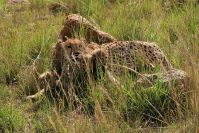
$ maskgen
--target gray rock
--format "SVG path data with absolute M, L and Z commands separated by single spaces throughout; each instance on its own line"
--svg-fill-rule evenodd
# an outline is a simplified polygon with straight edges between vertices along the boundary
M 149 87 L 150 87 L 156 83 L 159 82 L 163 83 L 163 85 L 168 86 L 172 85 L 177 86 L 184 86 L 188 80 L 189 79 L 187 73 L 181 70 L 176 69 L 172 69 L 172 70 L 167 71 L 163 73 L 148 74 L 144 74 L 141 78 L 137 80 L 136 85 L 140 86 Z
M 12 4 L 19 4 L 20 3 L 29 4 L 31 3 L 27 0 L 9 0 L 9 3 Z

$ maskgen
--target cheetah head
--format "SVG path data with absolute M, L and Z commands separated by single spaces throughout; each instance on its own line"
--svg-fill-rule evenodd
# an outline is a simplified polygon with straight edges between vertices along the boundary
M 86 71 L 90 76 L 95 78 L 96 79 L 99 74 L 99 70 L 103 70 L 104 71 L 106 63 L 107 55 L 104 49 L 103 49 L 99 47 L 93 47 L 91 43 L 91 45 L 87 44 L 83 41 L 76 39 L 67 39 L 66 41 L 62 43 L 62 45 L 66 59 L 64 63 L 67 63 L 70 65 L 74 65 L 71 67 L 75 68 L 79 67 L 81 69 L 76 70 L 75 74 L 76 73 L 82 73 L 77 71 Z M 71 62 L 69 63 L 67 62 Z
M 97 80 L 98 78 L 101 74 L 101 70 L 104 71 L 105 69 L 107 57 L 106 51 L 102 48 L 98 47 L 98 45 L 96 44 L 89 44 L 84 41 L 77 39 L 70 38 L 63 42 L 58 43 L 55 47 L 55 51 L 53 61 L 53 65 L 59 75 L 62 76 L 62 80 L 65 82 L 64 78 L 72 80 L 82 79 L 86 81 L 88 81 L 88 77 L 93 78 L 91 79 Z
M 98 47 L 94 47 L 91 45 L 86 44 L 84 41 L 77 39 L 67 39 L 66 41 L 62 43 L 63 51 L 64 49 L 65 59 L 66 57 L 68 61 L 79 63 L 83 63 L 83 62 L 89 65 L 93 66 L 97 64 L 101 64 L 103 61 L 105 64 L 106 56 L 105 50 L 102 50 L 104 49 Z
M 53 69 L 55 69 L 60 76 L 62 72 L 63 63 L 64 64 L 65 62 L 70 63 L 74 62 L 78 63 L 78 61 L 77 61 L 85 50 L 83 49 L 85 49 L 84 45 L 84 41 L 76 39 L 68 39 L 64 42 L 60 41 L 54 46 L 53 50 L 53 54 L 52 65 Z
M 67 60 L 75 62 L 78 62 L 78 58 L 79 60 L 85 51 L 85 46 L 84 42 L 78 39 L 67 39 L 66 41 L 62 43 L 62 47 L 64 51 L 64 55 L 66 59 L 67 57 Z

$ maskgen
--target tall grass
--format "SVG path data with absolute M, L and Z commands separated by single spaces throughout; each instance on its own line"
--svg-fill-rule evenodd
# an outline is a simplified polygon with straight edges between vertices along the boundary
M 0 131 L 9 131 L 28 132 L 29 129 L 35 132 L 46 132 L 50 131 L 63 132 L 137 132 L 146 130 L 172 132 L 176 131 L 191 132 L 197 132 L 199 123 L 199 98 L 199 28 L 199 5 L 193 0 L 181 2 L 180 0 L 169 1 L 159 0 L 83 0 L 58 0 L 54 1 L 50 0 L 31 0 L 31 5 L 26 5 L 22 4 L 16 5 L 9 5 L 4 1 L 0 1 L 0 90 Z M 134 40 L 153 41 L 157 43 L 166 54 L 174 67 L 181 69 L 187 72 L 190 78 L 190 83 L 185 86 L 186 90 L 173 87 L 165 88 L 159 83 L 151 88 L 133 87 L 130 79 L 125 82 L 125 86 L 122 88 L 106 82 L 106 80 L 102 81 L 96 85 L 90 86 L 91 93 L 87 102 L 94 104 L 94 110 L 95 114 L 92 117 L 85 114 L 81 114 L 71 109 L 66 110 L 58 108 L 46 98 L 41 99 L 35 103 L 29 101 L 25 101 L 24 97 L 39 90 L 29 67 L 40 51 L 41 53 L 38 65 L 39 73 L 49 69 L 51 65 L 52 47 L 55 43 L 59 32 L 65 19 L 65 12 L 60 12 L 54 15 L 48 10 L 48 6 L 55 2 L 66 4 L 71 2 L 76 4 L 78 13 L 97 23 L 102 30 L 107 32 L 120 40 Z M 157 129 L 151 129 L 150 126 L 155 126 L 160 127 Z M 69 10 L 66 14 L 72 13 Z

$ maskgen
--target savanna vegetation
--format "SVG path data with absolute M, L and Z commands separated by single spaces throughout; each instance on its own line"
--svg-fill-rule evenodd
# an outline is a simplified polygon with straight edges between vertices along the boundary
M 199 34 L 199 3 L 195 0 L 30 0 L 29 3 L 10 4 L 5 0 L 0 0 L 0 132 L 192 132 L 194 133 L 199 132 Z M 43 97 L 36 101 L 25 100 L 28 95 L 33 94 L 39 90 L 39 88 L 31 66 L 35 58 L 39 57 L 37 64 L 38 71 L 41 72 L 51 69 L 52 46 L 56 43 L 58 35 L 61 29 L 66 16 L 72 13 L 78 13 L 85 17 L 100 27 L 100 29 L 112 35 L 119 40 L 138 40 L 156 42 L 168 57 L 174 67 L 185 71 L 189 76 L 189 83 L 181 87 L 169 86 L 166 87 L 160 82 L 149 88 L 137 87 L 132 86 L 132 79 L 123 81 L 124 85 L 121 89 L 111 83 L 105 85 L 103 80 L 97 84 L 89 86 L 90 94 L 86 102 L 93 108 L 94 114 L 89 113 L 89 107 L 82 113 L 58 103 L 47 97 Z M 62 6 L 54 6 L 59 3 Z

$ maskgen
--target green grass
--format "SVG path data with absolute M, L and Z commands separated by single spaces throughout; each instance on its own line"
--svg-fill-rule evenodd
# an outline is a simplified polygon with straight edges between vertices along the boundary
M 8 5 L 5 0 L 1 0 L 0 3 L 0 132 L 28 132 L 28 129 L 34 132 L 112 132 L 138 132 L 147 130 L 151 132 L 173 132 L 177 131 L 182 132 L 197 132 L 199 124 L 199 64 L 199 5 L 193 0 L 182 3 L 177 2 L 181 0 L 169 0 L 166 2 L 163 0 L 86 0 L 83 1 L 79 0 L 30 0 L 30 5 L 19 4 L 19 5 Z M 29 66 L 41 50 L 40 60 L 37 65 L 40 73 L 50 68 L 52 52 L 52 47 L 56 42 L 57 37 L 62 27 L 66 14 L 77 12 L 90 20 L 95 22 L 102 30 L 107 32 L 120 40 L 133 40 L 152 41 L 156 42 L 168 57 L 175 68 L 181 69 L 187 72 L 190 78 L 190 84 L 186 85 L 185 90 L 173 87 L 165 88 L 159 83 L 150 88 L 133 87 L 130 79 L 126 81 L 124 88 L 119 88 L 112 84 L 107 84 L 105 80 L 98 84 L 90 87 L 91 94 L 87 102 L 95 105 L 94 107 L 95 115 L 91 116 L 84 114 L 78 114 L 70 109 L 63 109 L 61 103 L 58 107 L 46 98 L 40 99 L 37 103 L 24 100 L 27 95 L 35 93 L 39 89 Z M 48 10 L 49 5 L 54 2 L 75 4 L 76 9 L 66 13 L 60 12 L 54 15 Z
M 25 119 L 21 111 L 17 109 L 13 109 L 12 107 L 5 107 L 4 109 L 4 107 L 0 109 L 0 128 L 2 131 L 6 131 L 6 132 L 10 131 L 14 132 L 16 131 L 20 131 L 21 127 L 22 129 L 25 124 Z

